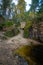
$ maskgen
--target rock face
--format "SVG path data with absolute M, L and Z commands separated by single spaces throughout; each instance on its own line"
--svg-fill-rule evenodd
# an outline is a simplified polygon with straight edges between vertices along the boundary
M 43 22 L 41 22 L 40 25 L 39 29 L 40 31 L 40 40 L 43 41 Z
M 32 38 L 37 39 L 42 42 L 43 42 L 43 21 L 37 24 L 38 23 L 35 23 L 33 24 L 32 29 Z

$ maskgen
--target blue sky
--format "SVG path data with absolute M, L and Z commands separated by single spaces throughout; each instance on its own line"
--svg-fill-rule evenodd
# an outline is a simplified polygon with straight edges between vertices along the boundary
M 31 4 L 31 0 L 25 0 L 26 4 L 27 2 L 26 10 L 28 11 L 30 7 L 29 4 Z M 12 1 L 16 3 L 14 4 L 17 4 L 17 0 L 14 0 Z

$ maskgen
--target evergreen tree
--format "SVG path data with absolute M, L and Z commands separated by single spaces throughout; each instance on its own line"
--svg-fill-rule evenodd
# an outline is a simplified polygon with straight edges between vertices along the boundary
M 18 11 L 18 15 L 19 19 L 21 22 L 24 21 L 25 15 L 24 14 L 26 10 L 26 4 L 25 0 L 18 0 L 18 4 L 17 7 Z
M 6 9 L 9 8 L 10 8 L 10 3 L 11 5 L 12 0 L 2 0 L 2 3 L 3 15 L 6 15 Z

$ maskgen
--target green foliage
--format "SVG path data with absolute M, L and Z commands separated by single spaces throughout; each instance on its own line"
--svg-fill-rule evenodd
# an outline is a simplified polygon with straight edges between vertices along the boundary
M 30 21 L 29 20 L 26 24 L 25 28 L 24 29 L 24 37 L 27 38 L 29 37 L 29 29 L 32 25 L 32 22 Z
M 3 14 L 6 15 L 6 10 L 8 7 L 9 9 L 12 1 L 12 0 L 2 0 L 2 6 Z
M 12 37 L 18 34 L 19 32 L 20 31 L 16 28 L 15 28 L 11 30 L 7 30 L 4 34 L 5 36 Z
M 12 21 L 6 21 L 8 22 L 5 21 L 4 23 L 0 24 L 0 30 L 3 30 L 3 28 L 7 28 L 12 27 L 12 25 L 15 23 Z
M 32 24 L 32 22 L 31 21 L 27 21 L 26 24 L 25 29 L 29 29 Z
M 30 8 L 31 16 L 30 14 L 30 19 L 34 22 L 37 22 L 38 20 L 38 23 L 40 19 L 37 19 L 41 17 L 43 20 L 43 0 L 32 0 L 31 7 Z M 32 13 L 33 13 L 33 14 L 32 15 Z M 34 20 L 35 20 L 36 21 L 34 21 Z M 40 22 L 41 22 L 41 21 L 40 20 Z
M 43 0 L 40 0 L 40 4 L 41 4 L 39 8 L 39 12 L 42 13 L 43 11 Z
M 19 32 L 18 28 L 16 26 L 14 29 L 15 34 L 16 36 Z
M 11 21 L 7 21 L 6 23 L 5 21 L 5 27 L 9 27 L 13 25 L 15 23 Z
M 24 22 L 25 15 L 24 15 L 26 7 L 26 4 L 25 0 L 18 0 L 18 3 L 16 7 L 15 8 L 15 15 L 16 21 L 22 22 L 23 20 Z
M 0 27 L 5 27 L 3 26 L 8 27 L 9 27 L 13 25 L 15 23 L 12 21 L 4 21 L 6 22 L 2 21 L 4 22 L 0 24 Z
M 25 29 L 24 32 L 24 38 L 28 38 L 29 36 L 29 31 Z
M 4 34 L 5 36 L 12 37 L 15 35 L 13 31 L 12 30 L 10 31 L 6 31 Z
M 32 2 L 30 10 L 35 12 L 37 8 L 39 5 L 39 0 L 32 0 Z

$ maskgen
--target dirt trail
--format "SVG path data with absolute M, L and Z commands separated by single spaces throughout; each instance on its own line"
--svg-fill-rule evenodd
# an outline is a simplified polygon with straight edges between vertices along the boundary
M 23 45 L 27 45 L 31 43 L 29 42 L 33 40 L 23 38 L 23 32 L 24 31 L 20 30 L 20 34 L 18 34 L 18 35 L 11 38 L 7 40 L 1 40 L 0 38 L 0 65 L 17 65 L 15 63 L 16 61 L 13 56 L 12 54 L 12 50 L 17 48 Z M 34 40 L 34 42 L 35 42 L 35 41 Z
M 12 43 L 12 48 L 16 48 L 23 45 L 28 45 L 29 44 L 30 46 L 30 42 L 32 42 L 36 44 L 40 43 L 38 42 L 33 40 L 28 38 L 29 39 L 23 38 L 23 30 L 20 30 L 20 34 L 18 34 L 18 35 L 11 38 L 7 40 L 7 44 L 11 45 Z

